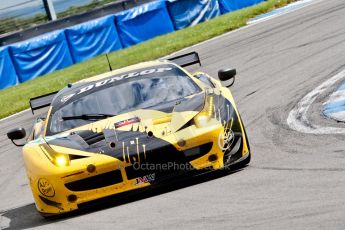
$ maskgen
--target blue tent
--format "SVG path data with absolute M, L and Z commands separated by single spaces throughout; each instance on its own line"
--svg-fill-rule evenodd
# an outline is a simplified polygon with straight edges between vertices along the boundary
M 66 35 L 69 45 L 71 54 L 73 58 L 75 63 L 77 63 L 88 59 L 101 54 L 122 49 L 121 43 L 115 27 L 114 16 L 107 16 L 99 19 L 76 25 L 65 30 Z
M 12 55 L 13 63 L 17 71 L 18 77 L 20 82 L 24 82 L 37 77 L 59 69 L 67 67 L 73 64 L 73 62 L 70 54 L 65 36 L 64 31 L 61 30 L 42 35 L 16 44 L 10 45 L 10 51 Z
M 173 25 L 170 18 L 164 1 L 158 1 L 139 6 L 129 10 L 119 13 L 115 15 L 117 24 L 117 28 L 119 29 L 119 34 L 123 47 L 128 47 L 139 43 L 155 37 L 161 35 L 174 31 Z
M 191 26 L 193 26 L 201 22 L 211 19 L 220 15 L 219 5 L 217 0 L 168 0 L 168 9 L 172 19 L 174 26 L 176 30 L 182 29 Z
M 8 47 L 0 47 L 0 89 L 4 89 L 8 87 L 13 86 L 19 83 L 18 78 L 8 51 Z

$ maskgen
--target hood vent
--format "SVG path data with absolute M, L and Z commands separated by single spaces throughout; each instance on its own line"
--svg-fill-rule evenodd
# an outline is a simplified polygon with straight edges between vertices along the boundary
M 105 140 L 105 137 L 103 133 L 96 133 L 89 130 L 84 130 L 86 131 L 80 131 L 75 133 L 84 139 L 83 140 L 89 145 L 92 145 L 104 140 Z

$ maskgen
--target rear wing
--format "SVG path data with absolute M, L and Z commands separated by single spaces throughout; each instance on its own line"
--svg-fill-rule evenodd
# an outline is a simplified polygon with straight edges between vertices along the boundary
M 199 64 L 201 67 L 201 64 L 199 56 L 197 52 L 193 52 L 189 53 L 182 55 L 167 59 L 170 61 L 171 61 L 180 66 L 183 67 L 189 66 L 195 64 Z
M 29 104 L 30 102 L 30 107 L 33 115 L 34 113 L 34 111 L 45 107 L 50 106 L 51 103 L 54 97 L 58 92 L 58 91 L 44 95 L 36 97 L 30 99 Z

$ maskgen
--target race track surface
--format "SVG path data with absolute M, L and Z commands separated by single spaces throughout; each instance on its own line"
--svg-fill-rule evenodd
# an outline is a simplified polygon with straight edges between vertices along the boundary
M 324 0 L 299 10 L 234 32 L 183 51 L 183 53 L 194 50 L 199 52 L 203 63 L 202 70 L 216 76 L 217 70 L 226 67 L 236 67 L 239 72 L 232 90 L 248 132 L 253 156 L 251 164 L 243 170 L 229 174 L 220 174 L 210 175 L 142 194 L 136 197 L 121 200 L 96 210 L 54 220 L 46 220 L 36 213 L 24 170 L 20 149 L 13 146 L 6 138 L 5 133 L 12 127 L 20 126 L 31 127 L 32 115 L 28 112 L 10 119 L 0 122 L 0 192 L 1 228 L 14 229 L 26 228 L 59 229 L 197 229 L 205 228 L 216 229 L 345 229 L 345 164 L 344 135 L 329 134 L 325 135 L 306 134 L 292 130 L 287 124 L 288 114 L 303 97 L 323 82 L 345 69 L 345 0 Z M 322 121 L 321 110 L 314 108 L 311 116 L 314 122 L 326 122 L 331 125 L 345 126 L 328 121 Z

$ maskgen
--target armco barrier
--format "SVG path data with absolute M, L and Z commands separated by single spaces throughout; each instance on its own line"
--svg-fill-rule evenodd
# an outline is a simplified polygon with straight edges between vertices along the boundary
M 76 63 L 80 62 L 101 54 L 122 49 L 122 47 L 114 22 L 114 16 L 105 17 L 80 24 L 66 29 L 65 32 L 68 43 L 73 60 Z
M 240 9 L 254 5 L 262 2 L 266 0 L 218 0 L 219 2 L 221 13 L 223 14 Z
M 17 43 L 11 45 L 6 48 L 0 48 L 0 89 L 15 85 L 19 82 L 23 82 L 88 59 L 98 55 L 134 45 L 152 38 L 161 35 L 180 29 L 188 27 L 228 12 L 259 3 L 265 0 L 157 0 L 113 15 L 76 25 L 65 29 L 52 32 Z
M 92 20 L 111 15 L 113 15 L 116 13 L 153 1 L 154 0 L 114 0 L 114 1 L 105 5 L 101 7 L 97 7 L 89 11 L 68 16 L 54 21 L 50 21 L 46 23 L 37 25 L 23 30 L 18 31 L 13 33 L 0 35 L 0 46 L 7 46 L 11 44 L 27 40 L 40 35 L 69 27 Z M 56 1 L 62 1 L 58 0 Z
M 3 89 L 8 87 L 13 86 L 19 83 L 17 75 L 13 65 L 12 62 L 11 58 L 8 51 L 8 47 L 0 47 L 0 89 Z
M 211 19 L 220 15 L 221 13 L 219 7 L 218 0 L 167 0 L 168 9 L 175 28 L 177 30 L 185 28 L 191 26 L 193 26 L 201 22 Z
M 20 83 L 56 70 L 64 68 L 69 66 L 73 64 L 73 63 L 68 47 L 64 32 L 63 30 L 50 33 L 22 42 L 14 44 L 9 46 L 11 55 L 12 55 L 13 63 L 16 69 Z
M 160 35 L 175 31 L 174 29 L 166 7 L 165 1 L 157 1 L 155 2 L 149 3 L 120 13 L 115 15 L 117 26 L 122 43 L 123 47 L 128 47 L 139 43 Z

